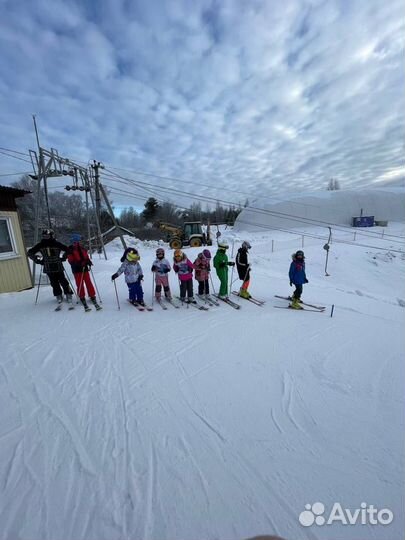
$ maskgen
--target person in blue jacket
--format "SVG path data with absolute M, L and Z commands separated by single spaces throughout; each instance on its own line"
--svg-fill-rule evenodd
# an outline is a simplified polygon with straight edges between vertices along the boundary
M 292 254 L 292 260 L 289 271 L 290 286 L 295 286 L 295 290 L 292 297 L 292 301 L 290 307 L 297 309 L 301 309 L 300 303 L 300 299 L 303 291 L 303 284 L 309 283 L 308 282 L 305 271 L 305 258 L 303 250 L 298 250 L 296 253 Z

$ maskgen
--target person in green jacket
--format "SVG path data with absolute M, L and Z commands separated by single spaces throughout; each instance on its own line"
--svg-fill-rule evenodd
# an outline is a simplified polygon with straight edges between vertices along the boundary
M 218 250 L 213 260 L 213 263 L 217 273 L 220 283 L 219 297 L 222 299 L 228 299 L 228 266 L 233 266 L 236 264 L 232 261 L 228 261 L 228 257 L 225 251 L 230 247 L 226 240 L 221 240 L 223 241 L 218 241 Z

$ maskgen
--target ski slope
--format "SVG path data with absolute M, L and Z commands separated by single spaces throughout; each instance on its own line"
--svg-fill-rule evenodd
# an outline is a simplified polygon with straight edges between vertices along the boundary
M 305 238 L 308 284 L 304 288 L 304 300 L 327 307 L 325 314 L 273 308 L 288 304 L 273 295 L 290 293 L 288 270 L 293 250 L 301 249 L 301 236 L 264 232 L 250 233 L 252 270 L 251 293 L 267 302 L 262 308 L 241 299 L 238 311 L 224 304 L 203 313 L 191 307 L 164 311 L 156 303 L 154 311 L 141 313 L 126 302 L 127 290 L 123 276 L 116 280 L 121 307 L 119 311 L 110 275 L 118 269 L 122 248 L 117 240 L 108 245 L 108 261 L 95 257 L 93 267 L 104 310 L 85 313 L 79 304 L 73 311 L 54 312 L 55 303 L 49 286 L 41 288 L 38 304 L 34 305 L 36 290 L 0 295 L 0 538 L 32 540 L 139 540 L 240 539 L 262 534 L 276 534 L 288 540 L 373 540 L 399 540 L 403 538 L 404 508 L 404 387 L 405 257 L 392 251 L 405 246 L 383 239 L 356 239 L 374 249 L 336 242 L 331 245 L 328 267 L 329 277 L 325 277 L 324 241 Z M 303 527 L 297 519 L 307 503 L 322 502 L 328 509 L 337 501 L 347 508 L 359 508 L 362 501 L 395 513 L 391 525 L 331 525 Z M 152 281 L 150 270 L 157 244 L 135 242 L 140 249 L 146 302 L 151 303 Z M 246 235 L 241 232 L 224 231 L 236 248 Z M 404 224 L 393 224 L 384 232 L 404 236 Z M 170 274 L 172 290 L 179 291 L 174 274 Z M 187 249 L 192 261 L 200 250 Z

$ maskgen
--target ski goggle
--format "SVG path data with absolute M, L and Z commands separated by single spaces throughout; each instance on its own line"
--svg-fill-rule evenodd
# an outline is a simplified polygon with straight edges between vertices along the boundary
M 127 260 L 131 262 L 135 262 L 139 260 L 140 258 L 140 256 L 138 254 L 129 252 L 127 255 Z

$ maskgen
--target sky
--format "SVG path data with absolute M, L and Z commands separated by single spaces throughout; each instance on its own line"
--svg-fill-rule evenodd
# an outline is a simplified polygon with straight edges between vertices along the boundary
M 65 1 L 61 0 L 0 0 L 2 15 L 0 22 L 0 153 L 5 148 L 24 153 L 37 148 L 32 117 L 35 113 L 42 147 L 57 149 L 60 155 L 85 164 L 94 159 L 104 162 L 107 175 L 118 174 L 124 178 L 102 176 L 116 206 L 142 206 L 142 201 L 154 194 L 161 200 L 184 201 L 183 192 L 235 202 L 282 192 L 324 190 L 331 176 L 339 181 L 341 189 L 404 183 L 404 117 L 405 103 L 403 58 L 405 37 L 405 11 L 402 0 L 325 0 L 219 0 L 138 1 L 134 0 Z M 17 173 L 31 170 L 27 155 L 13 153 L 17 159 L 0 154 L 0 182 L 6 185 L 18 179 Z M 154 186 L 178 189 L 178 193 L 158 191 Z M 62 180 L 52 180 L 54 186 L 65 184 Z M 143 181 L 142 188 L 132 182 Z

